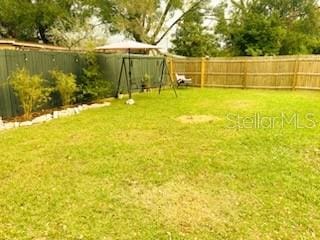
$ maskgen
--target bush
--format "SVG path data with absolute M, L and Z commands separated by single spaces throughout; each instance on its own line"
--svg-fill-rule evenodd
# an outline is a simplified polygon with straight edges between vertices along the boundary
M 10 81 L 16 95 L 19 99 L 21 103 L 25 115 L 29 120 L 31 112 L 47 102 L 49 100 L 49 96 L 52 89 L 45 86 L 45 80 L 39 75 L 31 75 L 27 70 L 23 68 L 24 69 L 19 69 L 12 73 L 10 77 Z
M 55 71 L 50 71 L 50 73 L 54 80 L 55 90 L 59 93 L 61 100 L 63 106 L 68 105 L 74 100 L 74 93 L 75 93 L 77 89 L 76 82 L 76 78 L 74 74 L 70 73 L 71 74 L 66 74 L 61 71 L 57 70 L 53 70 Z
M 142 82 L 143 87 L 148 88 L 152 87 L 151 86 L 151 77 L 150 75 L 146 73 L 147 74 L 144 74 Z
M 82 71 L 82 76 L 79 80 L 79 91 L 77 94 L 78 100 L 81 102 L 88 102 L 103 98 L 110 96 L 113 90 L 111 82 L 104 79 L 100 68 L 98 62 L 97 56 L 94 51 L 89 49 L 85 55 L 85 66 Z

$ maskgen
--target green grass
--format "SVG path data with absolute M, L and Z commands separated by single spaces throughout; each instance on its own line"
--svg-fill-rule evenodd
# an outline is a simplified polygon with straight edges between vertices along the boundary
M 164 91 L 159 97 L 156 93 L 135 95 L 136 105 L 127 107 L 122 100 L 113 101 L 111 107 L 88 110 L 77 116 L 57 120 L 41 125 L 7 131 L 0 133 L 0 239 L 291 239 L 320 239 L 320 127 L 296 129 L 290 124 L 272 129 L 231 129 L 227 116 L 231 113 L 249 117 L 258 112 L 264 116 L 277 116 L 281 113 L 291 114 L 295 113 L 302 117 L 311 112 L 316 120 L 320 120 L 320 96 L 319 92 L 255 90 L 199 89 L 184 89 L 179 91 L 179 98 L 175 98 L 172 91 Z M 176 118 L 183 115 L 211 115 L 215 119 L 211 122 L 195 124 L 177 122 Z

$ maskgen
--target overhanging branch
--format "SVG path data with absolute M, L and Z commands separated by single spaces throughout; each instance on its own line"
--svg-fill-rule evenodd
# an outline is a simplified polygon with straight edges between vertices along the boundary
M 161 36 L 158 40 L 154 42 L 155 45 L 162 41 L 163 39 L 174 26 L 178 23 L 187 15 L 200 5 L 201 1 L 201 0 L 199 1 L 194 4 L 186 11 L 176 20 L 173 22 Z

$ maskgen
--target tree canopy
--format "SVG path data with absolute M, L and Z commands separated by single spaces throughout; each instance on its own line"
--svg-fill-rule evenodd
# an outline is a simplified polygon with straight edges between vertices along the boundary
M 229 51 L 231 55 L 275 55 L 313 53 L 320 44 L 320 13 L 316 0 L 306 0 L 302 1 L 292 0 L 232 0 L 230 6 L 225 2 L 221 3 L 215 10 L 215 15 L 217 19 L 216 33 L 219 37 L 221 42 L 225 43 L 225 48 Z
M 186 56 L 193 57 L 216 56 L 218 51 L 217 43 L 216 38 L 212 33 L 212 29 L 204 26 L 204 17 L 207 11 L 210 11 L 210 8 L 206 8 L 208 1 L 203 1 L 200 7 L 196 8 L 189 12 L 179 24 L 172 40 L 173 48 L 170 50 L 176 54 Z
M 77 9 L 80 5 L 80 1 L 74 0 L 0 0 L 0 36 L 3 38 L 14 38 L 20 40 L 24 40 L 33 41 L 40 40 L 45 43 L 50 42 L 48 35 L 49 30 L 54 24 L 57 19 L 64 20 L 76 15 L 83 14 L 85 9 Z
M 182 20 L 185 15 L 199 6 L 202 0 L 145 0 L 141 1 L 123 0 L 96 0 L 96 5 L 99 10 L 100 15 L 104 21 L 109 23 L 112 31 L 125 34 L 127 37 L 131 37 L 140 42 L 145 42 L 151 44 L 158 44 L 178 22 Z
M 96 19 L 97 24 L 102 24 L 110 33 L 120 33 L 137 41 L 152 44 L 157 44 L 167 36 L 171 30 L 176 30 L 176 36 L 173 40 L 173 50 L 177 53 L 190 56 L 216 55 L 219 48 L 219 55 L 239 55 L 246 56 L 298 54 L 320 53 L 320 12 L 317 0 L 223 0 L 213 11 L 203 11 L 210 2 L 206 0 L 141 0 L 137 1 L 127 0 L 0 0 L 0 38 L 14 38 L 18 40 L 39 41 L 67 46 L 71 48 L 89 38 L 93 40 L 104 34 L 98 30 L 92 30 L 94 26 L 90 20 Z M 206 15 L 214 17 L 215 23 L 208 27 L 203 20 Z

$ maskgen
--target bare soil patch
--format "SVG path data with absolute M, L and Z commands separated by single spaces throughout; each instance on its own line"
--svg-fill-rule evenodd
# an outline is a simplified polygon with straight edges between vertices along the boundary
M 188 124 L 187 123 L 193 124 L 204 123 L 213 122 L 219 120 L 219 118 L 211 115 L 182 115 L 175 119 L 178 121 L 182 123 Z
M 237 209 L 234 207 L 239 204 L 241 196 L 233 192 L 229 191 L 218 192 L 215 194 L 202 191 L 192 185 L 181 182 L 169 182 L 163 185 L 150 187 L 135 186 L 132 188 L 130 201 L 146 209 L 159 218 L 164 224 L 172 226 L 181 234 L 192 233 L 203 230 L 211 231 L 218 226 L 223 227 L 225 223 L 226 223 L 237 218 Z

